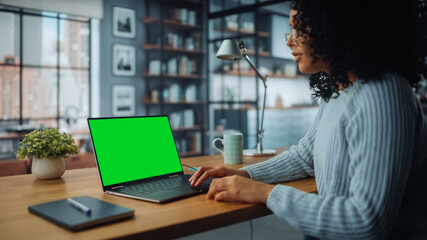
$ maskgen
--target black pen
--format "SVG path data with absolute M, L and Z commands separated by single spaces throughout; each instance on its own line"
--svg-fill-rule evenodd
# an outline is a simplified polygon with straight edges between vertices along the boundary
M 71 198 L 68 198 L 67 201 L 69 205 L 75 208 L 80 211 L 84 212 L 84 213 L 89 215 L 91 213 L 91 209 L 88 207 L 84 205 L 79 202 L 78 202 Z

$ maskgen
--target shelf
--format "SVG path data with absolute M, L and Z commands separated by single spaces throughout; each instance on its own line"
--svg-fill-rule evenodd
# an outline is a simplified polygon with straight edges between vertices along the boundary
M 216 31 L 222 32 L 233 33 L 246 34 L 250 35 L 252 34 L 256 34 L 261 37 L 270 37 L 270 33 L 262 31 L 259 31 L 255 33 L 255 31 L 251 30 L 235 28 L 228 27 L 224 29 L 216 29 Z
M 200 75 L 196 74 L 189 75 L 177 74 L 165 74 L 167 73 L 159 74 L 150 74 L 146 71 L 142 71 L 144 72 L 142 73 L 144 77 L 157 78 L 163 77 L 166 78 L 183 79 L 200 79 L 201 77 Z
M 258 51 L 258 55 L 260 56 L 267 57 L 271 57 L 271 56 L 270 52 L 262 51 Z M 247 50 L 247 54 L 250 55 L 255 55 L 255 51 L 253 50 Z
M 203 2 L 199 0 L 180 0 L 179 2 L 180 5 L 185 4 L 191 5 L 195 4 L 200 5 L 205 5 L 205 2 Z M 163 0 L 163 2 L 171 3 L 173 4 L 177 4 L 178 2 L 175 0 Z
M 200 30 L 204 29 L 200 26 L 198 25 L 192 25 L 184 23 L 179 22 L 181 21 L 169 19 L 164 19 L 163 22 L 164 25 L 168 27 L 172 27 L 184 29 L 189 30 Z M 143 23 L 148 24 L 160 24 L 161 22 L 162 21 L 158 18 L 156 18 L 144 17 L 142 20 Z
M 243 101 L 210 101 L 209 104 L 257 104 L 257 101 L 245 100 Z
M 200 155 L 203 155 L 203 152 L 199 151 L 201 152 L 193 152 L 195 151 L 191 152 L 179 153 L 179 156 L 182 157 L 188 157 Z
M 164 51 L 177 52 L 181 53 L 200 54 L 204 54 L 204 52 L 202 52 L 199 50 L 190 50 L 182 48 L 175 48 L 171 46 L 165 46 L 162 48 L 157 44 L 152 44 L 144 43 L 142 46 L 143 50 L 148 50 L 146 51 L 155 50 L 159 50 L 163 49 Z
M 190 127 L 186 127 L 174 128 L 171 130 L 176 131 L 196 131 L 204 129 L 205 128 L 201 128 L 203 127 L 199 125 L 197 125 Z
M 160 101 L 154 102 L 150 100 L 145 99 L 142 101 L 144 104 L 157 105 L 161 105 L 159 104 L 168 105 L 196 105 L 205 104 L 201 101 L 187 102 L 183 101 L 177 102 L 163 101 L 163 102 L 159 100 Z
M 257 75 L 253 72 L 246 72 L 232 71 L 228 71 L 226 72 L 215 72 L 215 74 L 219 74 L 231 76 L 236 76 L 249 77 L 253 77 Z M 272 75 L 267 75 L 267 78 L 278 78 L 295 79 L 304 78 L 304 76 L 297 75 L 295 76 L 284 75 L 270 74 Z

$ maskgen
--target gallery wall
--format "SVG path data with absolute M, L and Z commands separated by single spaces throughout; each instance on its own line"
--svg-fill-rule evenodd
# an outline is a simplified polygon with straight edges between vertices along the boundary
M 130 115 L 143 115 L 145 111 L 144 107 L 141 101 L 144 91 L 144 86 L 141 74 L 145 57 L 141 49 L 141 44 L 145 41 L 144 30 L 145 30 L 141 20 L 145 13 L 145 1 L 133 0 L 122 1 L 118 0 L 105 0 L 103 3 L 103 12 L 104 16 L 100 23 L 100 92 L 100 116 L 107 116 Z M 132 34 L 117 34 L 122 36 L 116 36 L 113 32 L 113 21 L 114 15 L 113 11 L 116 6 L 125 12 L 119 12 L 122 17 L 133 10 L 135 14 L 135 32 L 134 37 L 125 37 Z M 121 54 L 125 54 L 125 69 L 120 69 L 119 65 L 113 55 L 113 48 L 116 48 Z M 128 69 L 126 61 L 131 60 L 128 56 L 128 49 L 134 48 L 135 63 L 131 65 L 133 69 Z M 133 99 L 134 107 L 127 104 Z M 134 96 L 127 96 L 128 93 L 134 91 Z M 113 97 L 113 87 L 117 91 Z M 124 95 L 124 100 L 120 95 Z

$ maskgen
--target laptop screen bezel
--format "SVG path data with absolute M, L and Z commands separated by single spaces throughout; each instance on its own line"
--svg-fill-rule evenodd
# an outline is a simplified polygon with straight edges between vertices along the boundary
M 91 139 L 93 149 L 97 167 L 99 176 L 101 180 L 101 184 L 104 192 L 110 190 L 124 186 L 141 183 L 163 178 L 170 177 L 177 175 L 184 175 L 182 163 L 180 158 L 178 149 L 176 147 L 175 137 L 169 119 L 168 115 L 153 115 L 151 116 L 131 116 L 109 117 L 105 117 L 87 118 L 87 121 Z M 98 163 L 98 159 L 95 146 L 89 121 L 92 120 L 118 119 L 133 118 L 155 118 L 158 117 L 167 117 L 169 125 L 172 135 L 175 147 L 176 152 L 181 166 L 181 171 L 151 177 L 135 180 L 113 184 L 105 186 L 102 176 L 101 170 Z

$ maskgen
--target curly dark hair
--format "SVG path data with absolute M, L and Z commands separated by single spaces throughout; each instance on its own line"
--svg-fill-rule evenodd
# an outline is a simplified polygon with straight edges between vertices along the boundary
M 295 23 L 294 27 L 299 35 L 308 39 L 307 43 L 312 50 L 312 56 L 316 62 L 320 56 L 330 67 L 330 73 L 320 72 L 310 76 L 310 87 L 314 92 L 313 97 L 321 97 L 328 101 L 334 92 L 338 93 L 338 82 L 347 88 L 350 84 L 347 73 L 351 71 L 365 82 L 371 80 L 376 79 L 385 72 L 392 72 L 397 73 L 405 77 L 409 83 L 416 89 L 423 76 L 427 79 L 426 54 L 426 6 L 426 2 L 421 0 L 376 0 L 372 1 L 352 0 L 295 0 L 291 8 L 298 11 L 294 18 Z

